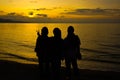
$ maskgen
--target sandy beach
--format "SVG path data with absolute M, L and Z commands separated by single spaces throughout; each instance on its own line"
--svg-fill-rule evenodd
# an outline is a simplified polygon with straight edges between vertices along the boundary
M 39 75 L 38 69 L 38 65 L 34 64 L 23 64 L 15 62 L 10 61 L 0 60 L 0 80 L 47 80 L 44 78 L 40 78 Z M 76 76 L 72 75 L 72 79 L 70 80 L 120 80 L 120 72 L 106 71 L 91 70 L 83 69 L 79 69 L 80 73 L 78 76 Z M 65 75 L 65 69 L 63 66 L 61 74 L 61 80 L 66 80 Z M 49 78 L 48 80 L 50 80 Z

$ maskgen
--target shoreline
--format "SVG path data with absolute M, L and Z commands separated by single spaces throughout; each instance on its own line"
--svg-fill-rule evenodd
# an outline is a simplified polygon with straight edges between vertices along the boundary
M 38 65 L 36 64 L 23 64 L 11 61 L 1 60 L 0 61 L 0 80 L 20 80 L 24 79 L 31 80 L 47 80 L 45 79 L 41 79 L 39 78 L 38 69 Z M 108 71 L 91 70 L 86 69 L 79 69 L 80 74 L 79 74 L 77 78 L 73 75 L 72 74 L 73 80 L 120 80 L 120 72 Z M 62 67 L 61 71 L 62 70 L 61 76 L 63 78 L 60 80 L 66 80 L 65 77 L 65 67 Z

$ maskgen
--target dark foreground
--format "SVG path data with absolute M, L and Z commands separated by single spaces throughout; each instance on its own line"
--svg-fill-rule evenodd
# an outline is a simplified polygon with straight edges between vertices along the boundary
M 42 77 L 42 78 L 39 76 L 38 65 L 30 64 L 22 64 L 14 62 L 8 61 L 6 61 L 0 60 L 0 80 L 52 80 L 46 76 Z M 120 72 L 104 71 L 91 70 L 83 69 L 79 69 L 80 73 L 78 76 L 72 75 L 72 76 L 71 80 L 120 80 Z M 61 79 L 59 80 L 66 80 L 65 72 L 65 68 L 62 68 L 61 77 Z

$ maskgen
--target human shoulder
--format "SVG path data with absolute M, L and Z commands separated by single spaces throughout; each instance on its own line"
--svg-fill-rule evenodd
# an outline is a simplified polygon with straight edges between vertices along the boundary
M 81 44 L 81 41 L 78 35 L 75 35 L 75 37 L 77 44 Z
M 78 35 L 75 35 L 75 37 L 76 39 L 80 39 Z

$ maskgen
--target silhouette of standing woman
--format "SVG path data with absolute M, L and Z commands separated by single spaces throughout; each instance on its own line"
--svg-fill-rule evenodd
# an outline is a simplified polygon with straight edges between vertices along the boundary
M 51 61 L 52 65 L 53 77 L 54 80 L 60 80 L 60 76 L 61 62 L 62 57 L 63 45 L 63 39 L 61 37 L 61 30 L 58 28 L 54 28 L 53 32 L 54 36 L 54 37 L 51 38 Z
M 75 74 L 78 74 L 78 70 L 77 59 L 81 59 L 80 58 L 79 54 L 80 56 L 80 44 L 81 44 L 80 40 L 78 36 L 74 34 L 74 28 L 71 26 L 69 26 L 67 32 L 68 30 L 68 35 L 67 36 L 64 40 L 65 54 L 65 60 L 66 68 L 67 76 L 70 77 L 71 75 L 71 63 L 73 67 L 73 69 Z
M 37 55 L 39 63 L 39 66 L 40 72 L 43 76 L 43 74 L 48 75 L 49 71 L 50 64 L 49 59 L 49 42 L 48 31 L 47 27 L 43 27 L 41 30 L 41 36 L 38 31 L 38 34 L 37 32 L 38 37 L 36 43 L 35 51 Z

